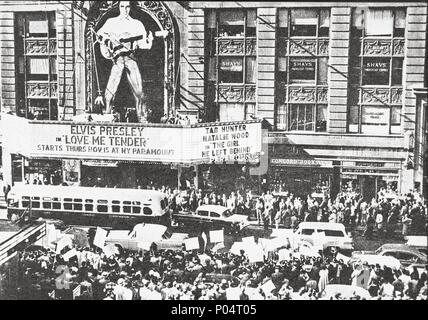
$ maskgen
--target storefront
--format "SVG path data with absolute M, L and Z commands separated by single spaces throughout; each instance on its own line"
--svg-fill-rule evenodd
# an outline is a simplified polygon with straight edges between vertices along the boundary
M 332 161 L 311 159 L 277 158 L 271 158 L 270 162 L 271 166 L 269 172 L 269 181 L 270 189 L 276 192 L 288 191 L 303 198 L 310 194 L 315 197 L 319 198 L 325 195 L 331 195 L 333 180 L 333 166 Z
M 361 192 L 365 200 L 369 201 L 376 196 L 378 192 L 382 189 L 389 195 L 394 196 L 400 189 L 399 181 L 400 179 L 400 162 L 378 162 L 356 161 L 343 161 L 341 167 L 341 189 L 344 191 L 350 191 Z

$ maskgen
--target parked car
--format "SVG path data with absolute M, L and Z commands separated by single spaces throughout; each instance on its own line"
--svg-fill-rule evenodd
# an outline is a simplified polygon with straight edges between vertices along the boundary
M 168 230 L 166 226 L 163 225 L 142 223 L 135 226 L 132 231 L 126 230 L 111 230 L 108 232 L 105 244 L 112 244 L 121 249 L 124 249 L 132 251 L 137 251 L 141 249 L 145 249 L 148 250 L 152 248 L 159 250 L 163 249 L 166 250 L 182 250 L 183 248 L 184 240 L 190 237 L 185 233 L 175 233 L 171 234 Z
M 388 267 L 394 270 L 399 270 L 403 267 L 402 266 L 399 260 L 391 256 L 385 256 L 373 254 L 362 254 L 354 253 L 349 261 L 350 265 L 361 264 L 367 263 L 369 265 L 379 265 L 382 267 Z
M 298 243 L 304 241 L 316 246 L 317 244 L 323 247 L 319 249 L 326 249 L 335 248 L 343 252 L 352 252 L 354 248 L 353 244 L 353 240 L 350 235 L 346 233 L 345 226 L 339 223 L 315 222 L 302 222 L 294 232 L 291 247 L 294 248 L 299 246 Z
M 355 256 L 365 254 L 371 254 L 383 256 L 390 256 L 395 258 L 399 260 L 403 267 L 407 267 L 412 264 L 427 264 L 427 256 L 418 250 L 413 247 L 409 246 L 406 244 L 385 244 L 381 246 L 375 251 L 357 251 L 352 254 Z
M 234 214 L 226 207 L 219 205 L 203 205 L 198 207 L 194 213 L 190 212 L 180 212 L 173 215 L 173 223 L 178 224 L 191 225 L 195 225 L 212 228 L 224 228 L 229 231 L 238 232 L 248 225 L 249 225 L 248 216 L 238 214 Z
M 422 253 L 426 254 L 427 256 L 428 238 L 427 236 L 407 236 L 406 239 L 406 243 L 407 245 L 416 249 Z

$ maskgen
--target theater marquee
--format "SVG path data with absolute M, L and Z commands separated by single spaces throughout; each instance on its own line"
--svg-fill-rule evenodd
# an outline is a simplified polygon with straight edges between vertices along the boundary
M 261 149 L 261 122 L 254 121 L 186 126 L 173 126 L 124 124 L 49 122 L 31 121 L 7 115 L 2 118 L 6 148 L 11 153 L 18 153 L 31 158 L 63 158 L 67 159 L 129 161 L 149 161 L 171 163 L 234 163 L 254 163 L 258 162 Z M 16 135 L 16 128 L 20 128 L 20 134 Z

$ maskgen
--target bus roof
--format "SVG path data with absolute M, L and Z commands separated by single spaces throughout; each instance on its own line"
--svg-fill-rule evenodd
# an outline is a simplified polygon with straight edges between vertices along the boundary
M 166 197 L 166 195 L 160 191 L 139 189 L 111 188 L 86 187 L 66 186 L 37 185 L 20 185 L 12 187 L 11 195 L 30 196 L 48 197 L 71 198 L 101 199 L 110 200 L 139 200 L 160 199 Z

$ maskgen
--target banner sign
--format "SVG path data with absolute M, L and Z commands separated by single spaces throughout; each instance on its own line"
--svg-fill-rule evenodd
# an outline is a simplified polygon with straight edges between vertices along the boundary
M 84 160 L 86 165 L 98 165 L 87 160 L 96 160 L 100 166 L 113 166 L 114 161 L 145 161 L 170 163 L 210 163 L 214 161 L 218 163 L 248 163 L 255 163 L 259 162 L 262 141 L 261 132 L 261 121 L 249 121 L 170 127 L 172 126 L 124 124 L 51 122 L 30 121 L 14 116 L 6 114 L 2 115 L 0 127 L 2 131 L 4 144 L 9 153 L 18 153 L 30 158 L 46 158 L 79 159 Z M 15 135 L 16 128 L 20 128 L 20 135 Z
M 224 241 L 224 231 L 222 230 L 213 230 L 209 232 L 210 238 L 210 242 L 213 243 L 223 243 Z
M 248 123 L 245 124 L 216 125 L 200 128 L 195 133 L 195 138 L 203 140 L 194 144 L 196 150 L 201 151 L 196 157 L 202 159 L 206 162 L 213 162 L 221 163 L 225 161 L 229 163 L 234 162 L 244 163 L 249 162 L 254 163 L 258 163 L 261 150 L 261 123 Z
M 186 250 L 189 251 L 197 249 L 199 249 L 200 245 L 199 246 L 199 241 L 197 237 L 195 237 L 193 238 L 185 239 L 184 241 Z
M 102 249 L 104 249 L 104 245 L 107 237 L 108 231 L 105 230 L 99 227 L 97 227 L 95 236 L 93 242 L 94 245 Z

